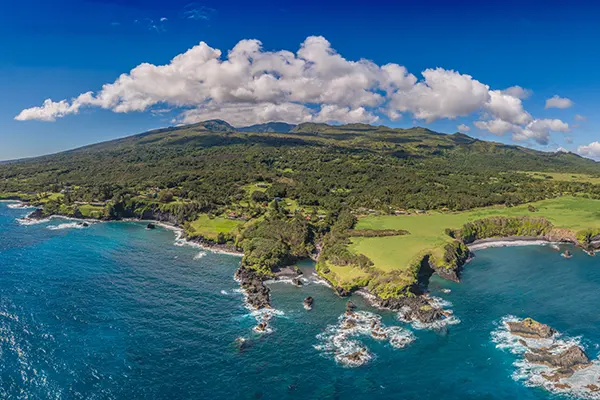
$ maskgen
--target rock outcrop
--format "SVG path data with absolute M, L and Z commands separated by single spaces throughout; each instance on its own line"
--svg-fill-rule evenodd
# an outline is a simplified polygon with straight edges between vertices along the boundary
M 309 296 L 305 298 L 303 302 L 303 305 L 306 310 L 311 310 L 312 308 L 313 302 L 314 304 L 314 299 L 310 296 Z
M 26 219 L 36 220 L 40 220 L 46 218 L 46 216 L 43 210 L 44 209 L 38 208 L 32 212 L 27 215 Z
M 543 339 L 550 338 L 557 332 L 547 325 L 541 323 L 534 320 L 530 318 L 525 318 L 524 320 L 520 321 L 507 322 L 508 328 L 512 334 L 526 338 Z
M 564 378 L 568 378 L 574 374 L 577 370 L 586 368 L 592 365 L 588 357 L 580 346 L 574 344 L 567 347 L 563 341 L 553 341 L 553 344 L 547 347 L 543 347 L 531 346 L 528 341 L 522 339 L 518 342 L 527 349 L 523 356 L 527 362 L 534 364 L 542 365 L 552 368 L 549 372 L 543 373 L 542 376 L 550 381 L 557 382 Z M 527 318 L 521 321 L 512 321 L 506 323 L 510 332 L 515 335 L 528 339 L 552 339 L 557 332 L 549 326 L 536 321 L 530 318 Z
M 404 310 L 403 317 L 408 321 L 418 321 L 424 323 L 431 323 L 445 318 L 449 316 L 449 312 L 442 309 L 431 304 L 429 300 L 426 296 L 419 295 L 417 296 L 408 296 L 400 298 L 394 298 L 382 299 L 378 297 L 373 298 L 372 301 L 375 306 L 396 311 Z
M 574 345 L 561 352 L 556 352 L 556 349 L 552 348 L 530 349 L 524 356 L 527 361 L 531 363 L 549 366 L 557 369 L 551 373 L 544 375 L 548 380 L 557 380 L 571 376 L 576 370 L 588 367 L 592 364 L 583 350 L 578 346 Z
M 270 292 L 269 288 L 265 286 L 264 281 L 267 277 L 263 276 L 252 269 L 241 266 L 235 273 L 235 279 L 239 280 L 241 288 L 243 289 L 246 295 L 246 300 L 249 305 L 255 309 L 270 308 Z

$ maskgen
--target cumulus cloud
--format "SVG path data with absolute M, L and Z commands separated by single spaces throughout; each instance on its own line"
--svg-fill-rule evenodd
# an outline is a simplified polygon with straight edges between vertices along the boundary
M 405 112 L 410 112 L 418 119 L 423 119 L 429 122 L 442 118 L 454 119 L 459 116 L 465 116 L 482 107 L 489 98 L 489 87 L 474 79 L 470 75 L 466 75 L 450 70 L 445 70 L 441 68 L 423 70 L 424 80 L 413 85 L 410 89 L 396 91 L 391 95 L 390 106 L 394 111 Z
M 586 145 L 579 146 L 577 151 L 580 155 L 597 159 L 600 158 L 600 142 L 596 141 Z
M 468 132 L 472 129 L 470 127 L 464 124 L 461 124 L 457 126 L 457 129 L 461 132 Z
M 24 109 L 15 119 L 51 121 L 79 112 L 85 108 L 98 107 L 118 113 L 151 111 L 164 108 L 179 111 L 175 123 L 191 123 L 214 118 L 224 119 L 235 125 L 242 125 L 275 121 L 295 123 L 307 122 L 374 123 L 384 115 L 395 120 L 408 113 L 414 119 L 430 122 L 440 119 L 453 119 L 477 112 L 486 114 L 485 121 L 476 121 L 475 126 L 499 135 L 509 132 L 519 140 L 528 137 L 542 144 L 551 131 L 566 131 L 561 120 L 535 120 L 523 107 L 522 101 L 530 92 L 517 86 L 497 91 L 469 75 L 441 68 L 427 69 L 421 73 L 420 79 L 401 65 L 392 63 L 380 65 L 368 60 L 348 60 L 334 50 L 325 37 L 311 36 L 306 39 L 295 53 L 287 50 L 266 51 L 259 40 L 241 40 L 227 54 L 202 42 L 163 65 L 142 63 L 96 92 L 87 92 L 73 98 L 56 101 L 48 99 L 41 106 Z M 469 127 L 462 125 L 461 130 L 467 132 Z
M 548 145 L 550 141 L 550 136 L 551 132 L 569 132 L 570 128 L 568 124 L 558 119 L 535 119 L 523 126 L 500 119 L 495 119 L 484 121 L 477 121 L 473 124 L 479 129 L 488 131 L 493 134 L 500 136 L 510 132 L 514 141 L 533 141 L 541 145 Z
M 546 100 L 545 107 L 546 109 L 553 108 L 565 109 L 573 106 L 573 102 L 570 99 L 561 97 L 557 95 L 554 95 L 554 96 Z
M 530 97 L 532 93 L 532 91 L 528 89 L 523 88 L 520 86 L 513 86 L 508 88 L 501 91 L 504 94 L 521 99 L 526 99 Z
M 521 99 L 508 94 L 504 91 L 492 90 L 489 93 L 490 96 L 488 101 L 486 102 L 485 107 L 492 115 L 498 119 L 511 124 L 523 125 L 528 123 L 533 120 L 532 116 L 524 110 Z

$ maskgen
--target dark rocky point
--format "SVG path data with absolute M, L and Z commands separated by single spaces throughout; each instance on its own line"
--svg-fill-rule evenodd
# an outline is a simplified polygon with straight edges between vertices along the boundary
M 235 272 L 235 278 L 240 281 L 240 285 L 246 294 L 248 304 L 255 309 L 270 308 L 270 289 L 263 284 L 266 277 L 256 272 L 256 271 L 242 266 Z
M 38 208 L 32 212 L 26 217 L 27 219 L 38 220 L 44 219 L 45 217 L 44 213 L 42 209 Z
M 155 229 L 156 227 L 157 226 L 153 223 L 149 223 L 146 228 L 149 230 Z
M 293 284 L 298 287 L 299 287 L 303 286 L 303 282 L 298 278 L 297 277 L 292 279 L 292 284 Z

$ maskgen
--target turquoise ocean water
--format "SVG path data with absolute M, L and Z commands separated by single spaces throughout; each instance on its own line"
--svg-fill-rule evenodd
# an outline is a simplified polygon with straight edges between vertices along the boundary
M 436 329 L 425 329 L 401 322 L 395 313 L 371 309 L 360 296 L 352 296 L 360 310 L 381 316 L 383 324 L 411 342 L 398 349 L 387 341 L 377 341 L 366 335 L 342 339 L 336 327 L 346 303 L 312 276 L 309 263 L 302 264 L 308 280 L 302 289 L 283 283 L 271 283 L 273 305 L 278 311 L 270 322 L 274 332 L 262 336 L 251 331 L 257 320 L 245 307 L 233 274 L 239 263 L 239 257 L 208 252 L 189 246 L 176 246 L 175 233 L 166 229 L 146 230 L 144 224 L 132 222 L 103 223 L 80 229 L 60 218 L 34 225 L 21 225 L 16 219 L 28 213 L 0 202 L 0 399 L 463 399 L 545 399 L 584 396 L 592 399 L 594 394 L 569 390 L 557 394 L 540 387 L 538 371 L 522 363 L 517 344 L 502 330 L 503 318 L 531 316 L 560 330 L 563 340 L 579 342 L 594 360 L 600 351 L 600 260 L 575 249 L 573 259 L 564 259 L 550 246 L 481 249 L 465 269 L 461 284 L 432 279 L 431 293 L 446 302 L 460 323 Z M 334 351 L 357 344 L 368 348 L 372 360 L 357 368 L 336 363 Z M 303 309 L 301 300 L 309 295 L 316 299 L 311 312 Z M 598 377 L 592 373 L 580 378 L 580 385 L 597 382 Z M 237 338 L 245 338 L 242 350 L 236 342 Z

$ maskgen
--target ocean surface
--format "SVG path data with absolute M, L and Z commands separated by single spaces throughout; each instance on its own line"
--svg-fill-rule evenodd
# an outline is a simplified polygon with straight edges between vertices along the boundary
M 600 353 L 600 260 L 575 249 L 572 259 L 564 259 L 551 245 L 481 249 L 465 268 L 460 285 L 433 278 L 430 286 L 433 295 L 454 312 L 454 324 L 434 327 L 414 326 L 400 321 L 396 313 L 372 309 L 359 295 L 352 298 L 366 320 L 379 318 L 394 341 L 371 339 L 367 327 L 359 327 L 351 336 L 340 334 L 339 325 L 346 303 L 313 276 L 310 263 L 300 264 L 305 272 L 305 287 L 299 288 L 280 282 L 270 284 L 275 311 L 269 335 L 252 332 L 258 317 L 246 309 L 233 274 L 241 259 L 235 256 L 213 253 L 177 242 L 175 232 L 162 228 L 146 231 L 145 224 L 133 222 L 97 223 L 83 229 L 71 221 L 56 219 L 33 225 L 23 225 L 16 220 L 28 211 L 11 207 L 0 202 L 0 399 L 457 399 L 517 399 L 594 398 L 595 394 L 578 388 L 598 380 L 594 370 L 576 381 L 573 388 L 556 394 L 544 387 L 537 369 L 523 363 L 518 344 L 503 328 L 503 320 L 531 316 L 560 330 L 562 341 L 582 344 L 592 360 Z M 345 366 L 335 355 L 356 347 L 367 347 L 370 359 L 362 366 Z M 301 301 L 309 295 L 315 298 L 313 311 L 305 311 Z

